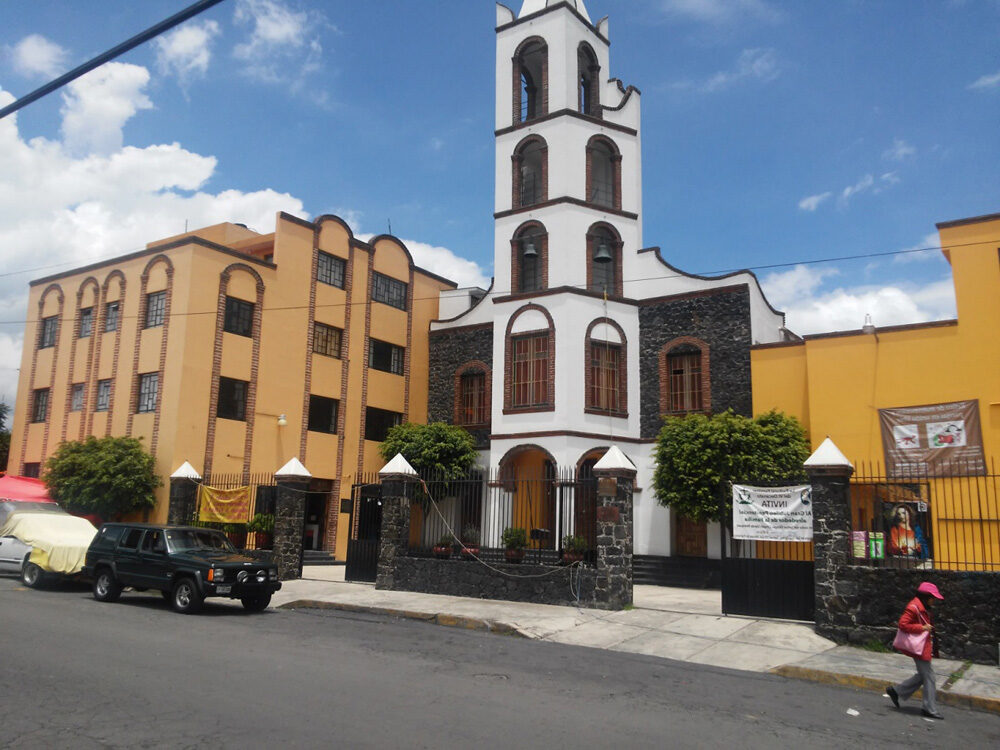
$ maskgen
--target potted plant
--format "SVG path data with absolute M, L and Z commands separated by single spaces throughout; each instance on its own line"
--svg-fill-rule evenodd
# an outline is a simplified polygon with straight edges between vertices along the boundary
M 587 550 L 587 541 L 583 536 L 575 535 L 566 535 L 562 541 L 562 559 L 564 563 L 569 564 L 582 561 L 584 554 Z
M 433 553 L 436 558 L 441 559 L 450 559 L 453 549 L 453 539 L 451 535 L 446 533 L 442 535 L 438 542 L 433 548 Z
M 241 550 L 246 549 L 247 531 L 247 525 L 242 523 L 225 523 L 222 529 L 235 548 Z
M 461 553 L 463 558 L 472 560 L 474 556 L 479 556 L 480 533 L 477 526 L 470 524 L 463 527 L 461 537 L 462 544 Z
M 520 563 L 524 557 L 527 540 L 527 534 L 525 528 L 515 527 L 506 527 L 502 534 L 502 542 L 505 548 L 505 559 L 511 563 Z
M 274 515 L 267 513 L 257 513 L 251 520 L 247 527 L 248 532 L 254 533 L 254 545 L 256 549 L 270 549 L 273 545 Z

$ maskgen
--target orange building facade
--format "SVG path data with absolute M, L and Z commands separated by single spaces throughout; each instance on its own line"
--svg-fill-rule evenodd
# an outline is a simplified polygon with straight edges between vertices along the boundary
M 385 234 L 363 243 L 340 218 L 325 215 L 311 222 L 279 212 L 273 234 L 260 234 L 238 224 L 224 223 L 150 243 L 145 250 L 32 282 L 8 467 L 10 474 L 37 475 L 62 441 L 109 435 L 139 437 L 156 459 L 156 470 L 164 480 L 186 460 L 210 483 L 213 476 L 269 476 L 293 456 L 299 459 L 313 475 L 305 516 L 313 547 L 345 558 L 349 516 L 340 512 L 358 476 L 380 469 L 379 442 L 393 423 L 427 421 L 428 323 L 437 317 L 439 293 L 456 285 L 416 266 L 402 241 Z M 166 480 L 149 519 L 165 521 L 169 507 Z

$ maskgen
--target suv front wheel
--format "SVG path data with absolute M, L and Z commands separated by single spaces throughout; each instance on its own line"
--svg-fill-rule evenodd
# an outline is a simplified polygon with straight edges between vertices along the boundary
M 96 600 L 102 602 L 114 602 L 118 600 L 123 589 L 111 570 L 107 568 L 101 568 L 97 573 L 93 585 L 93 595 Z
M 263 593 L 241 598 L 242 606 L 249 612 L 260 612 L 266 609 L 270 603 L 271 599 L 271 594 L 267 593 Z
M 179 579 L 174 585 L 172 592 L 171 604 L 176 612 L 183 614 L 192 614 L 197 612 L 201 609 L 204 599 L 193 579 L 185 577 Z

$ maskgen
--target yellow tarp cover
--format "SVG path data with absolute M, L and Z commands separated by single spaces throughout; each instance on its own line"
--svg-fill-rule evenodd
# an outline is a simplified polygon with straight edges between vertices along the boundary
M 249 519 L 250 499 L 250 487 L 246 486 L 230 489 L 215 488 L 203 485 L 199 488 L 200 498 L 200 505 L 199 520 L 205 522 L 238 523 L 247 523 Z
M 9 515 L 0 532 L 0 536 L 12 536 L 33 548 L 29 559 L 45 571 L 71 575 L 79 572 L 84 565 L 86 552 L 96 532 L 96 528 L 88 520 L 73 516 L 54 513 L 15 513 Z

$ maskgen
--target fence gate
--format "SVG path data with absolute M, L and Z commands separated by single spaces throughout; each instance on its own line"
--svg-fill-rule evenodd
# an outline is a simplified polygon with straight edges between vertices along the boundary
M 350 528 L 347 549 L 345 580 L 357 582 L 375 582 L 379 553 L 382 516 L 381 487 L 377 484 L 353 484 L 351 505 Z
M 722 613 L 810 621 L 814 620 L 814 567 L 811 542 L 759 542 L 728 539 L 728 532 L 723 543 L 722 576 Z

